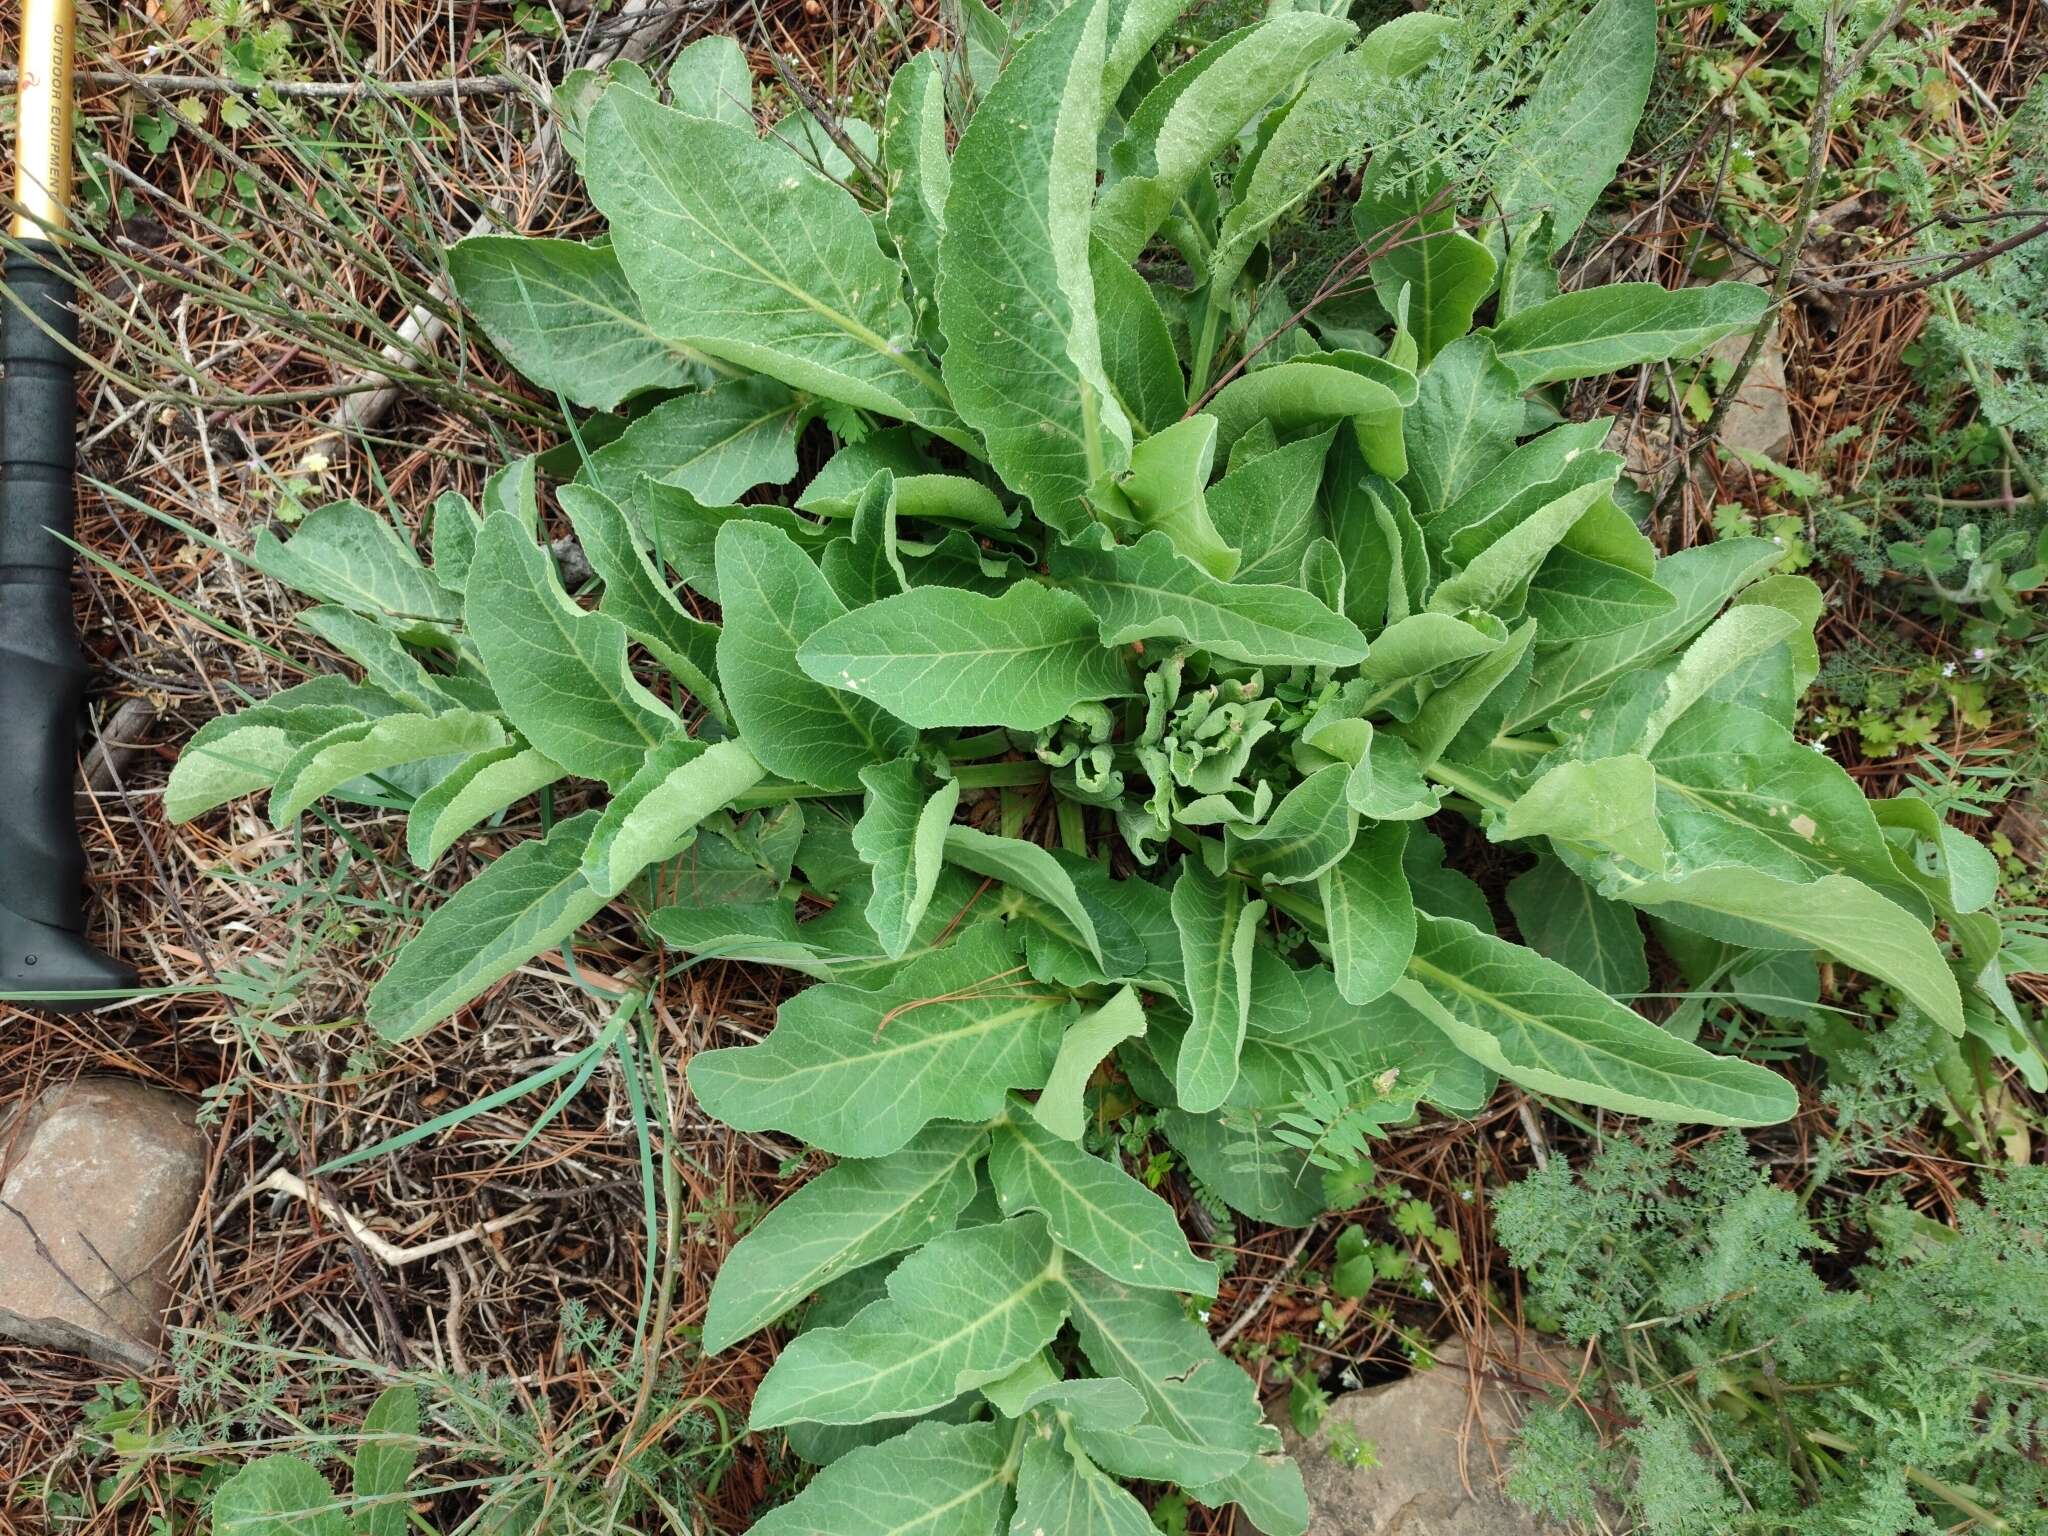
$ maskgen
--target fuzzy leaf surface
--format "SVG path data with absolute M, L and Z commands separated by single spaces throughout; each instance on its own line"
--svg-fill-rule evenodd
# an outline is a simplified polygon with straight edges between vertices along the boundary
M 1103 0 L 1084 0 L 1056 16 L 1031 36 L 994 83 L 959 139 L 945 209 L 938 292 L 940 323 L 946 338 L 945 377 L 962 417 L 979 432 L 1003 481 L 1027 496 L 1040 517 L 1063 537 L 1076 537 L 1091 521 L 1083 500 L 1097 480 L 1128 465 L 1132 433 L 1103 370 L 1089 255 L 1090 221 L 1095 182 L 1095 140 L 1106 107 L 1102 99 L 1105 29 Z
M 1101 549 L 1072 546 L 1055 551 L 1052 572 L 1063 588 L 1079 595 L 1095 615 L 1102 645 L 1113 647 L 1156 637 L 1179 640 L 1222 657 L 1257 665 L 1353 666 L 1364 658 L 1368 645 L 1356 626 L 1296 586 L 1221 581 L 1181 555 L 1166 534 L 1154 531 L 1132 545 Z
M 790 1343 L 757 1388 L 749 1422 L 756 1431 L 799 1420 L 831 1424 L 857 1424 L 933 1411 L 974 1387 L 999 1379 L 1048 1344 L 1068 1314 L 1063 1259 L 1041 1217 L 1028 1215 L 940 1235 L 903 1261 L 888 1277 L 886 1297 L 864 1309 L 843 1327 L 809 1330 Z
M 705 1319 L 703 1348 L 714 1354 L 775 1320 L 816 1289 L 868 1263 L 922 1243 L 948 1228 L 976 1191 L 975 1170 L 987 1146 L 986 1133 L 973 1126 L 937 1125 L 927 1128 L 902 1149 L 879 1159 L 844 1159 L 780 1202 L 730 1252 L 717 1274 Z
M 649 325 L 611 247 L 554 239 L 486 235 L 467 238 L 449 250 L 449 269 L 459 297 L 501 353 L 542 390 L 560 392 L 574 404 L 609 411 L 631 395 L 647 389 L 683 387 L 692 381 L 693 351 L 663 339 Z
M 563 941 L 605 905 L 607 899 L 592 889 L 582 875 L 583 852 L 599 816 L 594 811 L 557 823 L 545 838 L 524 841 L 499 857 L 435 909 L 369 993 L 366 1019 L 387 1040 L 408 1040 L 438 1023 L 536 954 Z
M 995 598 L 947 587 L 917 588 L 855 610 L 811 633 L 798 656 L 803 672 L 817 683 L 881 709 L 914 727 L 997 726 L 1033 731 L 1051 725 L 1079 703 L 1135 692 L 1126 662 L 1101 644 L 1090 608 L 1077 595 L 1023 580 Z
M 1170 1206 L 1118 1166 L 1050 1132 L 1020 1110 L 993 1132 L 989 1170 L 1001 1208 L 1008 1215 L 1034 1210 L 1044 1214 L 1055 1242 L 1099 1271 L 1129 1285 L 1214 1295 L 1217 1280 L 1215 1264 L 1195 1258 Z
M 466 594 L 467 626 L 511 720 L 528 740 L 571 773 L 621 788 L 637 771 L 648 749 L 682 728 L 675 715 L 633 678 L 626 661 L 626 632 L 616 619 L 579 609 L 564 592 L 551 560 L 513 515 L 493 512 L 480 531 Z
M 1423 915 L 1419 920 L 1416 952 L 1395 992 L 1445 1032 L 1458 1047 L 1517 1084 L 1582 1102 L 1659 1119 L 1726 1125 L 1760 1125 L 1781 1122 L 1797 1110 L 1797 1093 L 1782 1077 L 1752 1063 L 1713 1054 L 1674 1037 L 1536 952 L 1481 933 L 1466 923 Z
M 591 114 L 586 167 L 592 198 L 609 219 L 620 262 L 657 333 L 823 397 L 942 430 L 956 427 L 943 386 L 913 342 L 914 321 L 901 296 L 900 269 L 879 247 L 863 211 L 847 190 L 806 170 L 787 146 L 732 125 L 675 112 L 633 91 L 607 91 Z
M 847 612 L 818 569 L 789 535 L 768 525 L 743 519 L 727 522 L 717 532 L 715 550 L 724 621 L 717 647 L 718 674 L 736 724 L 765 767 L 785 778 L 831 790 L 857 791 L 861 766 L 898 758 L 913 742 L 910 730 L 860 694 L 822 685 L 799 661 L 806 646 Z
M 991 1423 L 960 1425 L 925 1423 L 877 1445 L 855 1449 L 821 1470 L 796 1498 L 763 1516 L 752 1528 L 753 1536 L 984 1536 L 1002 1536 L 1011 1483 L 1007 1460 L 1013 1432 L 1007 1425 Z
M 998 925 L 974 926 L 950 946 L 907 964 L 874 990 L 841 982 L 815 986 L 782 1004 L 775 1029 L 762 1044 L 702 1052 L 689 1063 L 690 1085 L 708 1112 L 737 1129 L 784 1131 L 842 1157 L 878 1157 L 897 1151 L 934 1119 L 987 1120 L 1002 1111 L 1006 1089 L 1041 1086 L 1056 1054 L 1061 1035 L 1079 1011 L 1067 995 L 1038 986 L 1022 971 L 1014 940 Z
M 894 958 L 902 955 L 923 919 L 943 869 L 946 834 L 961 795 L 957 781 L 949 780 L 927 796 L 915 763 L 905 760 L 863 769 L 860 776 L 867 793 L 866 806 L 853 831 L 853 846 L 871 868 L 872 887 L 865 911 L 885 951 Z

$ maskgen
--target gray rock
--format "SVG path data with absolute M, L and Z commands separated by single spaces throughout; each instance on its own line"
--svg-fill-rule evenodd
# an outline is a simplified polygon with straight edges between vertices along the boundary
M 208 1162 L 208 1139 L 195 1125 L 194 1104 L 181 1096 L 122 1079 L 90 1079 L 50 1091 L 0 1134 L 0 1334 L 38 1346 L 78 1352 L 134 1369 L 149 1369 L 160 1355 L 165 1309 L 170 1299 L 169 1267 L 203 1190 Z
M 1478 1414 L 1471 1414 L 1470 1379 L 1462 1347 L 1454 1343 L 1440 1350 L 1436 1368 L 1384 1386 L 1347 1394 L 1334 1401 L 1315 1437 L 1305 1442 L 1290 1433 L 1287 1447 L 1301 1467 L 1311 1506 L 1310 1536 L 1562 1536 L 1562 1532 L 1512 1505 L 1497 1490 L 1520 1412 L 1508 1393 L 1493 1385 L 1480 1388 Z M 1328 1454 L 1332 1432 L 1340 1425 L 1374 1447 L 1375 1465 L 1357 1469 Z
M 1775 328 L 1731 403 L 1719 437 L 1721 447 L 1746 450 L 1784 463 L 1792 447 L 1794 425 L 1787 394 L 1786 366 Z M 1749 339 L 1744 335 L 1724 339 L 1712 349 L 1713 355 L 1738 364 Z

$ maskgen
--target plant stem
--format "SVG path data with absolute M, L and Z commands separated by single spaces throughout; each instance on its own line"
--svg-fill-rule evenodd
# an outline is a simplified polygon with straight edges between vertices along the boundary
M 955 777 L 963 790 L 1019 787 L 1044 783 L 1049 779 L 1049 770 L 1041 762 L 1013 761 L 966 764 L 955 770 Z
M 1490 788 L 1476 781 L 1469 776 L 1438 763 L 1425 770 L 1426 776 L 1452 789 L 1483 806 L 1501 810 L 1507 809 L 1511 802 L 1501 797 Z
M 947 757 L 955 763 L 979 760 L 998 755 L 1010 747 L 1010 734 L 1004 729 L 994 729 L 973 735 L 959 738 L 947 746 Z

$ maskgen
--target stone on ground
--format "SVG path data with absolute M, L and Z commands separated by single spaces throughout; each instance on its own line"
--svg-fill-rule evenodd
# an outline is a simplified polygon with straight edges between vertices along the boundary
M 169 1268 L 205 1185 L 209 1140 L 195 1125 L 195 1106 L 182 1096 L 120 1079 L 88 1079 L 50 1091 L 0 1133 L 0 1335 L 144 1371 L 154 1365 L 163 1342 L 163 1313 L 170 1299 Z
M 1302 1469 L 1312 1511 L 1309 1536 L 1563 1536 L 1559 1529 L 1524 1512 L 1497 1491 L 1521 1411 L 1509 1392 L 1494 1386 L 1481 1386 L 1479 1415 L 1470 1414 L 1469 1378 L 1463 1347 L 1454 1343 L 1439 1350 L 1437 1367 L 1380 1387 L 1349 1393 L 1334 1400 L 1317 1434 L 1305 1442 L 1289 1433 L 1288 1448 Z M 1332 1433 L 1342 1426 L 1375 1449 L 1375 1465 L 1356 1469 L 1329 1455 Z

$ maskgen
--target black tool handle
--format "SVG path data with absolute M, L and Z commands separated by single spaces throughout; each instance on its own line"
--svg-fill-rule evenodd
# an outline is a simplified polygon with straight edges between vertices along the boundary
M 73 815 L 73 772 L 86 674 L 73 621 L 70 590 L 74 520 L 75 407 L 72 344 L 78 332 L 70 288 L 49 247 L 8 253 L 0 305 L 0 604 L 0 993 L 62 993 L 79 1004 L 136 984 L 132 969 L 93 950 L 83 938 L 84 857 Z

